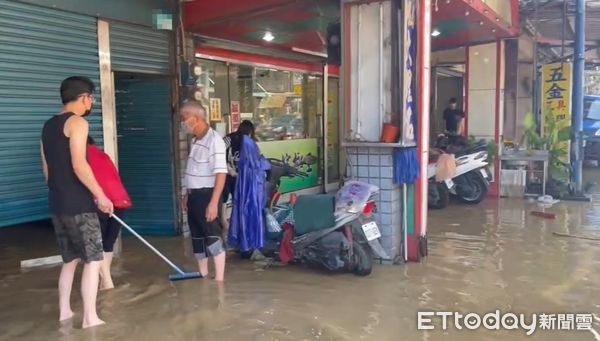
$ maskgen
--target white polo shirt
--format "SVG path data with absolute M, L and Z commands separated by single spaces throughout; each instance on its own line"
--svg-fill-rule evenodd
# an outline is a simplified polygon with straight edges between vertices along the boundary
M 215 174 L 227 174 L 228 171 L 226 161 L 226 147 L 222 137 L 212 129 L 211 128 L 201 140 L 193 139 L 185 173 L 184 185 L 186 189 L 190 189 L 213 188 L 215 184 Z

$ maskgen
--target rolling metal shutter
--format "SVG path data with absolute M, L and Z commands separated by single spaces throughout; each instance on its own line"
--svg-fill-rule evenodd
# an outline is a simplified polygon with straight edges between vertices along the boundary
M 99 89 L 99 68 L 97 44 L 97 26 L 95 18 L 78 15 L 16 2 L 0 0 L 0 227 L 48 218 L 47 190 L 41 169 L 39 143 L 42 126 L 47 119 L 61 110 L 59 90 L 60 83 L 64 78 L 75 75 L 87 76 L 93 80 Z M 91 134 L 101 144 L 102 129 L 99 104 L 97 104 L 93 115 L 89 118 Z
M 121 23 L 110 22 L 110 32 L 111 66 L 115 73 L 116 105 L 117 117 L 119 168 L 122 180 L 132 199 L 133 207 L 125 213 L 129 224 L 139 232 L 146 235 L 176 235 L 176 223 L 172 123 L 171 91 L 169 74 L 171 74 L 171 33 L 167 31 L 160 31 L 149 28 Z M 134 76 L 123 76 L 130 73 Z
M 159 75 L 166 75 L 170 74 L 170 32 L 166 31 L 160 31 L 149 28 L 138 26 L 119 23 L 110 23 L 110 30 L 111 60 L 113 70 L 120 72 L 141 73 Z
M 118 123 L 118 138 L 119 170 L 123 183 L 131 197 L 133 205 L 125 214 L 127 222 L 140 233 L 148 235 L 172 235 L 176 233 L 175 224 L 175 205 L 172 149 L 172 135 L 170 98 L 170 82 L 168 78 L 156 79 L 117 79 L 115 83 L 116 87 L 116 103 Z

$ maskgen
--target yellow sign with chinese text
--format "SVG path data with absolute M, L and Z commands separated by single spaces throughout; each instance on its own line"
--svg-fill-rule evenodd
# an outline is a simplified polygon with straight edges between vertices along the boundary
M 218 122 L 222 121 L 221 100 L 220 98 L 211 98 L 210 101 L 209 117 L 211 122 Z
M 572 64 L 568 63 L 558 63 L 554 64 L 542 65 L 542 92 L 541 115 L 543 131 L 544 136 L 548 134 L 548 125 L 545 119 L 546 113 L 551 113 L 556 125 L 556 129 L 561 130 L 571 126 L 571 107 L 572 85 Z M 561 147 L 565 152 L 566 157 L 561 161 L 568 162 L 569 158 L 570 141 L 561 142 Z

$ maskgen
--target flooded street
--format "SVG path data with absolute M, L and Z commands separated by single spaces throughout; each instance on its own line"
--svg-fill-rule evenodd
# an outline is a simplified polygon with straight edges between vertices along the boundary
M 417 311 L 451 311 L 485 313 L 496 310 L 518 313 L 593 313 L 600 317 L 600 241 L 595 241 L 554 236 L 552 232 L 600 236 L 600 203 L 560 203 L 546 211 L 558 214 L 555 220 L 533 217 L 529 211 L 540 209 L 521 200 L 499 200 L 489 200 L 477 207 L 454 205 L 445 210 L 430 213 L 428 258 L 420 264 L 377 267 L 369 278 L 361 278 L 350 275 L 330 275 L 299 267 L 274 267 L 259 272 L 251 262 L 230 257 L 225 285 L 221 286 L 210 280 L 190 280 L 172 283 L 167 280 L 169 270 L 159 259 L 132 237 L 124 239 L 124 255 L 115 263 L 114 276 L 117 289 L 99 294 L 99 314 L 108 324 L 92 330 L 81 330 L 81 301 L 76 280 L 73 301 L 76 316 L 72 324 L 58 325 L 56 284 L 59 267 L 21 273 L 18 262 L 24 257 L 33 258 L 56 254 L 54 237 L 48 226 L 27 227 L 27 235 L 9 228 L 0 232 L 0 340 L 448 340 L 600 340 L 600 336 L 590 331 L 555 332 L 539 331 L 529 338 L 523 330 L 509 331 L 417 330 Z M 194 269 L 189 243 L 179 238 L 152 238 L 153 242 L 177 263 L 190 270 Z M 595 320 L 594 329 L 600 332 L 600 320 Z

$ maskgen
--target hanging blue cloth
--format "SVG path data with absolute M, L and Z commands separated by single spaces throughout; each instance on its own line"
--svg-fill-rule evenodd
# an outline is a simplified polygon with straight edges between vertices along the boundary
M 410 184 L 414 184 L 419 176 L 419 169 L 420 171 L 419 162 L 417 156 L 417 152 L 416 148 L 395 148 L 393 156 L 394 160 L 394 183 L 399 185 Z
M 266 171 L 270 169 L 270 163 L 261 155 L 257 144 L 247 136 L 244 135 L 240 153 L 240 158 L 237 165 L 238 169 L 238 173 L 235 190 L 228 240 L 230 246 L 237 247 L 243 252 L 261 248 L 264 246 L 265 232 L 265 228 L 263 216 L 263 209 L 265 208 L 267 199 L 265 190 L 266 178 Z

